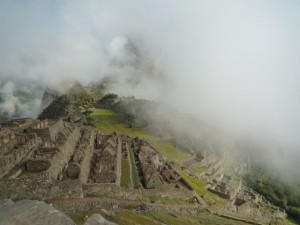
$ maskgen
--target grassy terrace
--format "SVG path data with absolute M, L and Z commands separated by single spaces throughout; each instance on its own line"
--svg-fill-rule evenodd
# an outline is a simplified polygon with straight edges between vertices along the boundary
M 199 166 L 201 167 L 197 166 L 199 167 L 195 167 L 192 169 L 192 173 L 193 172 L 197 174 L 200 174 L 204 172 L 208 169 L 207 167 L 203 167 Z
M 181 177 L 185 179 L 185 181 L 189 183 L 197 194 L 201 196 L 203 196 L 204 201 L 210 205 L 212 205 L 216 203 L 222 205 L 226 203 L 226 200 L 221 198 L 218 196 L 208 191 L 204 186 L 205 185 L 203 181 L 196 178 L 192 178 L 185 174 L 178 168 L 177 169 L 177 173 L 178 171 L 181 176 Z
M 146 140 L 164 156 L 170 161 L 178 161 L 186 159 L 190 157 L 191 155 L 185 151 L 175 147 L 172 141 L 162 141 L 146 130 L 138 128 L 129 128 L 124 124 L 123 124 L 118 115 L 114 112 L 110 110 L 104 109 L 94 109 L 93 113 L 90 116 L 89 122 L 92 124 L 104 133 L 112 133 L 110 132 L 124 133 L 132 137 L 137 136 Z
M 122 160 L 121 163 L 121 177 L 120 186 L 126 188 L 131 188 L 132 186 L 130 177 L 130 173 L 131 175 L 130 170 L 129 161 L 127 160 Z
M 134 153 L 131 151 L 130 151 L 131 167 L 131 168 L 132 184 L 133 188 L 139 188 L 140 186 L 139 178 L 137 170 L 135 163 L 134 157 Z

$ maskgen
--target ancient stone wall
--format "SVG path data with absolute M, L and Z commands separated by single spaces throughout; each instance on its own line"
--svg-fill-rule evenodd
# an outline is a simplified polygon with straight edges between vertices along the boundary
M 138 201 L 127 200 L 125 201 L 107 198 L 108 199 L 101 199 L 93 198 L 95 199 L 90 198 L 92 199 L 84 199 L 77 201 L 74 199 L 71 201 L 48 201 L 48 203 L 52 203 L 55 208 L 60 210 L 66 213 L 72 213 L 82 211 L 94 211 L 102 209 L 112 210 L 116 211 L 120 209 L 130 208 L 134 208 L 139 209 L 141 205 L 142 204 Z
M 195 206 L 185 206 L 173 205 L 169 205 L 154 203 L 145 203 L 143 206 L 146 211 L 162 212 L 172 214 L 195 214 L 200 210 L 200 206 L 199 205 Z
M 169 185 L 166 184 L 159 187 L 160 188 L 152 189 L 143 189 L 141 190 L 143 195 L 148 196 L 155 196 L 157 195 L 164 196 L 172 198 L 175 198 L 188 199 L 193 197 L 193 192 L 190 191 L 186 189 L 179 189 Z
M 64 128 L 64 124 L 62 120 L 41 120 L 43 121 L 38 121 L 34 124 L 33 124 L 29 130 L 30 132 L 34 132 L 35 133 L 45 141 L 46 140 L 48 140 L 55 141 L 57 133 Z
M 87 199 L 83 200 L 77 199 L 73 199 L 73 201 L 65 202 L 67 201 L 49 201 L 54 207 L 66 213 L 72 213 L 80 211 L 90 211 L 104 209 L 116 211 L 126 208 L 130 207 L 131 208 L 135 208 L 141 210 L 156 212 L 160 212 L 174 214 L 196 214 L 200 209 L 200 205 L 194 206 L 185 206 L 169 205 L 153 203 L 141 203 L 143 202 L 129 200 L 125 201 L 113 199 Z
M 37 174 L 33 176 L 23 174 L 20 176 L 14 179 L 4 179 L 0 181 L 0 198 L 9 198 L 15 200 L 28 199 L 32 199 L 43 200 L 49 198 L 47 197 L 52 198 L 49 195 L 52 185 L 52 184 L 48 179 L 48 175 L 44 172 Z
M 39 145 L 42 142 L 40 138 L 33 134 L 31 135 L 24 135 L 18 134 L 18 138 L 23 142 L 19 143 L 15 148 L 8 152 L 0 158 L 0 166 L 1 164 L 0 171 L 0 178 L 9 173 L 11 169 L 19 163 L 30 156 L 31 154 Z
M 57 147 L 61 150 L 55 154 L 51 159 L 51 166 L 47 171 L 48 174 L 50 178 L 54 179 L 58 179 L 58 178 L 62 172 L 63 168 L 67 165 L 70 160 L 70 159 L 74 152 L 76 146 L 80 137 L 80 131 L 78 127 L 74 127 L 73 131 L 70 134 L 67 138 L 67 142 L 62 143 Z
M 26 171 L 31 172 L 41 172 L 47 170 L 51 165 L 51 163 L 49 159 L 29 159 L 28 161 L 27 159 L 26 166 Z
M 68 164 L 63 172 L 64 176 L 64 180 L 69 178 L 74 179 L 78 179 L 83 183 L 87 183 L 89 177 L 90 169 L 90 163 L 92 155 L 94 149 L 95 139 L 96 130 L 94 128 L 90 127 L 85 127 L 81 129 L 81 136 L 80 140 L 77 145 L 73 155 L 70 160 Z
M 81 162 L 80 163 L 81 167 L 81 171 L 79 175 L 79 180 L 83 183 L 87 183 L 88 181 L 90 170 L 90 163 L 92 155 L 92 153 L 94 149 L 94 143 L 96 131 L 95 130 L 91 130 L 87 135 L 89 135 L 89 139 L 87 143 L 88 143 L 85 147 L 86 149 L 85 154 Z
M 93 153 L 91 160 L 90 178 L 89 181 L 91 183 L 116 183 L 119 169 L 117 168 L 121 165 L 118 164 L 118 140 L 116 135 L 101 135 L 97 134 L 96 144 L 96 148 Z
M 45 199 L 65 198 L 63 199 L 71 198 L 82 198 L 83 196 L 83 192 L 82 183 L 78 180 L 63 180 L 65 181 L 56 182 L 56 184 L 52 186 L 52 187 L 48 194 L 43 198 Z
M 119 136 L 117 140 L 116 143 L 117 141 L 117 147 L 116 145 L 117 151 L 117 162 L 116 177 L 116 182 L 114 182 L 118 185 L 120 185 L 121 179 L 121 166 L 122 156 L 121 149 L 122 145 L 121 147 L 121 141 Z
M 14 132 L 13 132 L 9 130 L 4 128 L 0 128 L 0 156 L 4 155 L 4 154 L 10 150 L 16 145 L 18 140 L 17 139 Z
M 139 189 L 133 190 L 127 190 L 122 188 L 115 184 L 103 184 L 97 183 L 99 184 L 84 184 L 83 187 L 85 197 L 109 197 L 121 199 L 136 200 L 140 200 L 141 198 L 141 192 Z

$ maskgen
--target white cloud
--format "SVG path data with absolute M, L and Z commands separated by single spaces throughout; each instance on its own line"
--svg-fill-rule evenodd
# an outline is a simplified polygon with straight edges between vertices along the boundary
M 40 1 L 26 2 L 12 1 L 0 3 L 0 77 L 11 76 L 20 79 L 35 79 L 47 84 L 54 84 L 65 79 L 76 79 L 85 83 L 102 78 L 108 74 L 124 84 L 128 81 L 137 82 L 134 88 L 120 85 L 113 88 L 124 94 L 134 94 L 138 97 L 145 97 L 166 101 L 179 108 L 237 135 L 246 133 L 271 140 L 275 139 L 287 143 L 299 144 L 298 137 L 300 135 L 299 78 L 300 67 L 298 61 L 300 57 L 299 32 L 300 20 L 299 10 L 300 4 L 296 1 L 242 1 L 238 0 L 222 1 L 215 0 L 205 1 L 176 1 L 166 0 L 140 1 L 136 0 L 124 1 L 73 1 L 60 2 L 52 1 Z M 138 54 L 127 47 L 137 47 Z M 118 67 L 111 62 L 118 61 Z M 11 102 L 16 101 L 12 96 Z

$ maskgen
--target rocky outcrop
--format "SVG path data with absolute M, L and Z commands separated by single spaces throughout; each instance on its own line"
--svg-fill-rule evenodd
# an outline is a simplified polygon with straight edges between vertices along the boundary
M 38 117 L 38 119 L 62 119 L 64 120 L 73 122 L 80 121 L 82 117 L 82 115 L 80 111 L 77 107 L 73 105 L 67 95 L 62 95 L 56 99 L 46 108 L 43 111 Z
M 47 224 L 56 225 L 75 225 L 75 223 L 67 216 L 50 205 L 46 204 L 46 203 L 34 200 L 23 200 L 13 204 L 11 203 L 2 207 L 0 211 L 0 224 L 7 225 L 43 225 Z
M 94 214 L 89 218 L 88 218 L 84 225 L 118 225 L 115 223 L 111 222 L 107 220 L 102 216 L 99 214 Z
M 47 87 L 43 95 L 43 99 L 42 97 L 40 112 L 41 112 L 47 107 L 51 104 L 51 102 L 59 96 L 59 92 L 56 90 L 52 89 L 48 87 Z
M 6 207 L 10 205 L 14 204 L 14 202 L 12 200 L 8 199 L 0 199 L 0 210 L 2 207 Z

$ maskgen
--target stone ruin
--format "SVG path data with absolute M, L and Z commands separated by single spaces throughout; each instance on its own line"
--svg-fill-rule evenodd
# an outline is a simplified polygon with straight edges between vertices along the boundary
M 145 189 L 149 189 L 154 188 L 158 189 L 163 188 L 175 188 L 179 189 L 192 190 L 192 189 L 176 171 L 171 164 L 166 161 L 164 157 L 155 150 L 150 144 L 143 140 L 136 138 L 131 138 L 127 137 L 127 144 L 129 151 L 133 151 L 134 156 L 140 180 Z M 128 152 L 122 151 L 123 156 L 128 157 Z
M 117 135 L 113 134 L 114 135 L 102 135 L 98 134 L 96 138 L 96 143 L 91 162 L 91 167 L 90 174 L 89 183 L 119 183 L 120 177 L 121 176 L 120 171 L 120 159 L 119 143 Z
M 1 123 L 0 136 L 0 198 L 9 198 L 16 199 L 29 198 L 42 200 L 62 197 L 66 198 L 71 197 L 84 197 L 86 193 L 85 189 L 89 190 L 89 185 L 111 185 L 120 186 L 121 171 L 121 160 L 132 160 L 140 180 L 140 188 L 146 190 L 154 189 L 162 191 L 168 191 L 174 189 L 188 191 L 193 190 L 181 177 L 169 163 L 148 143 L 138 138 L 133 138 L 115 134 L 102 134 L 92 127 L 60 119 L 31 120 L 25 119 L 21 120 Z M 132 153 L 133 158 L 129 157 Z
M 0 198 L 8 198 L 17 200 L 24 199 L 36 199 L 50 202 L 56 199 L 80 199 L 85 198 L 85 202 L 90 202 L 90 198 L 94 199 L 98 196 L 107 197 L 117 200 L 134 200 L 140 202 L 142 196 L 152 196 L 157 194 L 166 196 L 190 199 L 193 195 L 192 189 L 167 161 L 148 143 L 144 140 L 114 133 L 110 134 L 102 134 L 96 128 L 85 125 L 81 122 L 81 114 L 74 110 L 72 105 L 66 96 L 61 96 L 50 104 L 37 119 L 26 119 L 14 120 L 0 123 Z M 121 187 L 121 176 L 130 176 L 132 185 L 125 188 Z M 130 165 L 130 171 L 122 171 L 122 164 L 123 160 Z M 132 176 L 136 177 L 139 185 L 133 185 Z

